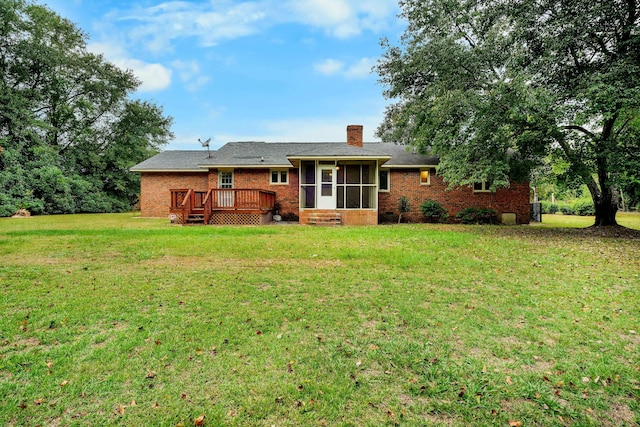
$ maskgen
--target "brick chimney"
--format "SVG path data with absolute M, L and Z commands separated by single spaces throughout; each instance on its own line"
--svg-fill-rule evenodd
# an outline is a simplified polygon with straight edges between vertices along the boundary
M 347 144 L 352 146 L 363 147 L 363 125 L 347 125 Z

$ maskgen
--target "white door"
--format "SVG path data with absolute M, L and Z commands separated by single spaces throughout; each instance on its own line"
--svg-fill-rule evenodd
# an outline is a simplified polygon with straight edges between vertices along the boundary
M 220 171 L 218 176 L 219 178 L 219 189 L 231 189 L 226 191 L 218 191 L 218 203 L 217 207 L 224 208 L 233 208 L 235 205 L 235 191 L 233 189 L 233 171 Z
M 336 209 L 336 171 L 335 166 L 320 165 L 318 169 L 318 179 L 319 187 L 317 209 Z

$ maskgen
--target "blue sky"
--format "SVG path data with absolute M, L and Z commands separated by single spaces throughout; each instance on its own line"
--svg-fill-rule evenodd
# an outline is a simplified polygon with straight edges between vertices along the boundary
M 379 42 L 382 37 L 397 41 L 405 26 L 398 16 L 397 0 L 231 0 L 185 1 L 49 0 L 44 3 L 59 14 L 75 23 L 89 35 L 88 48 L 120 67 L 132 69 L 143 84 L 133 97 L 154 101 L 174 118 L 173 131 L 176 137 L 165 149 L 201 149 L 198 139 L 212 139 L 211 148 L 216 148 L 229 141 L 250 140 L 291 142 L 318 141 L 346 141 L 346 125 L 363 124 L 365 141 L 375 141 L 374 132 L 381 121 L 387 100 L 382 97 L 383 88 L 370 70 L 382 53 Z

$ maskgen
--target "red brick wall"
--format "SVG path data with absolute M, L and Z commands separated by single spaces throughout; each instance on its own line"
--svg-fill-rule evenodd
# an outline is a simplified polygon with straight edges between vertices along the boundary
M 276 201 L 280 206 L 279 214 L 284 216 L 288 214 L 299 215 L 299 210 L 298 195 L 299 189 L 298 170 L 289 168 L 289 184 L 284 184 L 272 185 L 270 181 L 270 169 L 238 169 L 234 170 L 234 187 L 241 189 L 259 189 L 273 191 L 276 193 Z M 212 188 L 217 188 L 217 171 L 213 170 L 210 176 L 209 182 Z
M 463 209 L 470 207 L 490 208 L 495 210 L 499 213 L 515 213 L 517 223 L 529 223 L 529 183 L 512 183 L 510 188 L 498 190 L 494 193 L 483 192 L 474 194 L 472 187 L 456 187 L 450 190 L 446 189 L 448 185 L 431 170 L 430 185 L 421 185 L 419 181 L 419 169 L 390 169 L 390 192 L 379 192 L 379 213 L 383 215 L 388 212 L 392 212 L 397 217 L 399 210 L 400 197 L 405 196 L 409 201 L 410 212 L 402 215 L 407 221 L 420 222 L 424 219 L 419 205 L 427 198 L 437 200 L 449 213 L 450 219 Z
M 165 217 L 169 214 L 171 198 L 170 193 L 170 189 L 193 189 L 199 191 L 207 191 L 207 172 L 199 173 L 173 172 L 167 173 L 143 172 L 141 175 L 141 194 L 140 198 L 141 216 L 146 217 Z
M 276 192 L 276 201 L 280 206 L 279 214 L 284 216 L 290 214 L 299 216 L 299 207 L 298 198 L 299 186 L 298 173 L 297 169 L 289 169 L 289 184 L 284 184 L 272 185 L 270 181 L 270 169 L 236 169 L 234 172 L 234 188 L 261 189 Z
M 509 189 L 501 189 L 494 193 L 474 193 L 471 187 L 458 187 L 451 190 L 446 190 L 447 185 L 432 171 L 429 185 L 419 185 L 419 169 L 405 169 L 401 170 L 391 169 L 390 174 L 390 192 L 379 192 L 379 215 L 392 212 L 396 217 L 399 213 L 399 201 L 402 196 L 409 198 L 410 212 L 402 216 L 409 221 L 420 222 L 424 219 L 419 207 L 426 198 L 438 200 L 449 212 L 450 218 L 460 211 L 468 207 L 483 207 L 495 209 L 499 213 L 515 213 L 517 223 L 529 223 L 529 183 L 513 183 Z M 165 217 L 169 214 L 170 200 L 170 189 L 192 189 L 200 191 L 218 187 L 217 169 L 207 173 L 157 173 L 145 172 L 141 174 L 141 215 L 145 217 Z M 289 169 L 289 183 L 285 185 L 270 185 L 270 169 L 235 169 L 234 174 L 234 188 L 241 188 L 270 190 L 276 192 L 276 202 L 280 204 L 280 215 L 292 214 L 299 217 L 299 178 L 297 169 Z

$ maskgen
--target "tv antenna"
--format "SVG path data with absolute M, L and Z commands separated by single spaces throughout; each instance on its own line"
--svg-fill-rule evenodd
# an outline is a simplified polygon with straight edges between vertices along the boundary
M 198 140 L 202 146 L 207 148 L 208 156 L 209 159 L 210 157 L 210 144 L 211 138 L 209 138 L 205 141 L 204 142 L 199 139 L 201 138 L 198 138 Z

